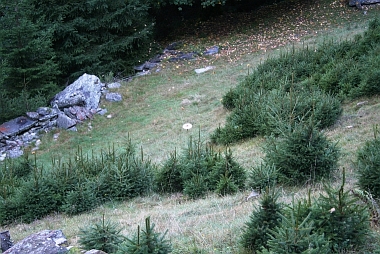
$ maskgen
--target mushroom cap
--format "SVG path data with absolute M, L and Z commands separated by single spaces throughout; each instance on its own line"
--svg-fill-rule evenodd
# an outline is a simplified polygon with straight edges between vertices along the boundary
M 192 124 L 190 123 L 187 123 L 183 124 L 182 128 L 186 130 L 188 130 L 192 128 Z

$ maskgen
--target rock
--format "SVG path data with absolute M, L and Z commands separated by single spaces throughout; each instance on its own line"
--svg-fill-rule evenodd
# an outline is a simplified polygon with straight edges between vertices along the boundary
M 176 50 L 180 48 L 181 46 L 182 48 L 183 42 L 174 42 L 170 44 L 164 49 L 164 52 L 168 50 Z
M 205 55 L 213 55 L 218 53 L 219 52 L 219 48 L 218 46 L 214 46 L 210 48 L 203 53 Z
M 111 89 L 115 89 L 120 88 L 121 84 L 118 82 L 112 82 L 114 83 L 107 84 L 107 88 Z
M 13 136 L 18 134 L 33 127 L 37 122 L 36 120 L 33 120 L 25 116 L 20 116 L 22 117 L 19 117 L 4 123 L 0 126 L 0 132 L 5 136 Z
M 64 129 L 68 129 L 76 125 L 76 121 L 69 117 L 65 114 L 62 113 L 58 115 L 57 122 L 57 127 L 60 128 Z
M 134 70 L 139 72 L 146 71 L 152 69 L 157 66 L 157 63 L 153 63 L 148 61 L 143 64 L 138 66 L 136 66 L 134 68 Z
M 99 78 L 94 75 L 84 74 L 77 79 L 77 80 L 55 96 L 51 102 L 51 105 L 57 105 L 59 109 L 76 105 L 83 106 L 87 109 L 94 109 L 98 108 L 99 103 L 102 89 L 105 85 L 100 82 Z
M 122 101 L 122 98 L 121 94 L 117 93 L 107 93 L 105 97 L 105 98 L 107 101 L 116 102 Z
M 211 70 L 215 68 L 214 66 L 206 66 L 208 67 L 197 69 L 195 69 L 195 72 L 198 74 L 203 73 L 207 71 Z
M 40 115 L 36 112 L 28 112 L 26 113 L 27 117 L 28 117 L 33 120 L 38 120 Z
M 64 235 L 61 230 L 45 230 L 32 235 L 31 235 L 17 243 L 13 246 L 4 252 L 2 254 L 21 254 L 25 253 L 42 254 L 64 254 L 69 252 L 69 249 L 65 246 L 67 243 L 66 237 Z
M 107 254 L 107 253 L 100 250 L 97 250 L 93 249 L 88 251 L 87 251 L 83 254 Z
M 170 57 L 169 60 L 171 62 L 183 60 L 191 60 L 195 59 L 195 58 L 197 55 L 198 54 L 194 52 L 186 53 L 178 52 L 180 53 L 177 53 L 174 57 Z
M 355 6 L 359 9 L 361 10 L 363 8 L 362 5 L 367 5 L 371 4 L 380 3 L 380 0 L 349 0 L 349 6 Z
M 0 232 L 0 248 L 2 252 L 4 252 L 13 246 L 13 243 L 11 239 L 9 231 L 3 231 L 5 232 Z

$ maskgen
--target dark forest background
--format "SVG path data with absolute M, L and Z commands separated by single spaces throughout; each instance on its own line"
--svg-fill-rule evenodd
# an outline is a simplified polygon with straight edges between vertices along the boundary
M 0 0 L 0 123 L 33 110 L 40 106 L 45 106 L 54 95 L 84 73 L 88 73 L 100 76 L 111 73 L 117 77 L 126 77 L 134 73 L 133 66 L 154 56 L 164 48 L 158 41 L 168 40 L 172 30 L 180 27 L 182 23 L 193 20 L 205 19 L 228 12 L 246 12 L 267 4 L 273 4 L 276 0 L 240 0 L 122 0 L 71 0 L 67 1 L 51 0 Z

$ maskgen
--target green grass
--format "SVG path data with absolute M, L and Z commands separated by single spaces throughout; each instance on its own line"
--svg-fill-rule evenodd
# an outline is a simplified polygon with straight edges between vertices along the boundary
M 43 136 L 41 149 L 37 153 L 38 163 L 49 164 L 52 156 L 69 158 L 76 152 L 79 145 L 85 152 L 99 152 L 113 145 L 121 148 L 126 142 L 129 135 L 134 143 L 144 151 L 144 157 L 148 157 L 157 164 L 162 163 L 173 150 L 185 148 L 190 135 L 197 137 L 199 130 L 203 139 L 207 140 L 209 136 L 219 125 L 223 125 L 228 112 L 222 107 L 220 100 L 229 89 L 235 87 L 249 72 L 266 59 L 277 56 L 293 47 L 300 48 L 307 46 L 314 47 L 324 40 L 333 39 L 337 41 L 344 40 L 364 31 L 369 20 L 380 13 L 378 7 L 371 7 L 367 15 L 344 5 L 342 1 L 319 1 L 319 7 L 306 1 L 293 1 L 292 8 L 286 8 L 267 6 L 252 14 L 244 13 L 240 19 L 233 22 L 227 22 L 237 17 L 225 18 L 226 23 L 220 20 L 211 20 L 198 25 L 208 37 L 201 38 L 191 35 L 178 33 L 178 40 L 185 41 L 184 52 L 188 48 L 193 50 L 218 45 L 223 49 L 218 56 L 205 57 L 189 62 L 170 63 L 166 61 L 160 65 L 161 72 L 154 72 L 150 75 L 135 78 L 132 82 L 124 83 L 117 91 L 123 95 L 123 101 L 119 103 L 101 102 L 101 106 L 107 108 L 111 118 L 96 115 L 91 121 L 93 129 L 89 130 L 87 122 L 80 125 L 77 132 L 58 130 Z M 245 202 L 248 191 L 223 198 L 213 195 L 203 199 L 193 201 L 187 200 L 181 195 L 162 196 L 154 195 L 148 197 L 136 198 L 127 202 L 106 204 L 92 212 L 77 216 L 70 217 L 60 214 L 55 214 L 29 224 L 20 224 L 1 227 L 0 231 L 9 230 L 14 241 L 18 241 L 34 232 L 45 229 L 61 229 L 68 238 L 71 245 L 77 245 L 79 229 L 102 219 L 102 214 L 124 227 L 124 232 L 128 237 L 135 232 L 138 225 L 143 225 L 145 217 L 150 216 L 158 232 L 163 232 L 169 228 L 168 235 L 174 247 L 174 253 L 194 253 L 201 250 L 205 253 L 240 253 L 238 242 L 244 225 L 253 209 L 252 201 Z M 348 189 L 355 186 L 355 169 L 352 163 L 358 148 L 367 140 L 373 137 L 373 125 L 379 123 L 380 98 L 365 98 L 345 104 L 343 116 L 336 124 L 325 132 L 331 140 L 338 141 L 343 153 L 340 163 L 341 169 L 346 168 Z M 260 162 L 263 154 L 260 148 L 263 138 L 255 138 L 231 146 L 234 155 L 241 164 L 248 169 Z M 308 190 L 291 187 L 282 189 L 282 200 L 290 203 L 292 196 L 304 197 Z M 214 65 L 215 69 L 202 74 L 196 74 L 193 69 Z M 312 186 L 313 195 L 317 195 L 321 190 L 321 185 Z M 187 131 L 181 128 L 187 122 L 192 123 L 193 128 Z M 192 100 L 197 99 L 197 103 L 181 104 L 184 99 Z M 54 142 L 53 135 L 56 131 L 60 133 L 58 140 Z M 369 101 L 361 106 L 356 106 L 359 101 Z M 214 29 L 217 25 L 224 29 Z M 339 173 L 336 182 L 339 186 Z M 234 29 L 235 25 L 242 28 Z

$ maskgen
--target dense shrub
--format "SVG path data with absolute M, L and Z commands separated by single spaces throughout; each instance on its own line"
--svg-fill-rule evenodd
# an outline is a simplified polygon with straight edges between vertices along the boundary
M 74 215 L 89 211 L 97 206 L 99 203 L 96 193 L 95 184 L 86 183 L 78 186 L 75 190 L 72 190 L 66 193 L 66 195 L 64 199 L 64 203 L 60 209 L 60 210 L 69 215 Z
M 249 95 L 243 94 L 239 100 L 234 99 L 234 109 L 228 117 L 226 124 L 223 128 L 219 127 L 211 136 L 211 140 L 216 143 L 229 144 L 243 139 L 260 135 L 269 135 L 273 134 L 278 135 L 283 132 L 294 127 L 295 124 L 313 119 L 317 127 L 321 129 L 332 125 L 341 114 L 342 110 L 341 103 L 336 99 L 330 95 L 328 95 L 317 89 L 307 88 L 300 86 L 289 86 L 285 84 L 274 89 L 266 91 L 258 88 L 252 88 Z M 227 99 L 230 108 L 232 103 L 230 98 Z M 248 93 L 245 88 L 241 92 Z M 231 96 L 231 92 L 227 95 Z
M 164 163 L 164 164 L 160 170 L 157 170 L 155 177 L 155 183 L 157 191 L 161 193 L 170 193 L 181 192 L 183 189 L 183 182 L 181 176 L 182 169 L 182 165 L 180 160 L 177 156 L 177 152 L 175 150 Z
M 357 155 L 357 164 L 356 164 L 358 171 L 357 170 L 358 178 L 358 184 L 361 189 L 367 191 L 376 198 L 380 198 L 380 169 L 379 171 L 380 165 L 380 139 L 376 136 L 374 139 L 366 142 L 363 147 L 358 150 Z
M 324 134 L 316 129 L 312 124 L 302 124 L 297 126 L 294 130 L 283 134 L 283 136 L 276 138 L 269 138 L 264 148 L 266 155 L 264 158 L 264 163 L 268 165 L 272 165 L 279 171 L 279 182 L 293 185 L 296 184 L 300 185 L 310 182 L 318 181 L 324 178 L 327 179 L 331 177 L 333 172 L 338 168 L 337 164 L 339 156 L 339 151 L 336 144 L 334 144 L 326 138 Z
M 313 118 L 320 129 L 328 127 L 335 123 L 341 112 L 340 100 L 356 98 L 362 96 L 372 96 L 379 93 L 379 74 L 376 66 L 380 65 L 380 46 L 379 42 L 380 26 L 380 19 L 371 20 L 368 30 L 361 36 L 357 36 L 352 40 L 341 41 L 338 43 L 332 40 L 326 40 L 316 49 L 304 48 L 298 51 L 293 50 L 283 53 L 278 58 L 270 58 L 258 66 L 256 70 L 235 88 L 229 91 L 224 95 L 222 103 L 225 108 L 231 111 L 223 128 L 219 127 L 211 136 L 212 141 L 221 144 L 228 144 L 259 135 L 278 134 L 284 127 Z
M 209 191 L 214 191 L 222 195 L 231 194 L 245 187 L 246 179 L 246 174 L 244 169 L 237 163 L 233 157 L 231 150 L 226 150 L 223 155 L 219 152 L 215 152 L 210 144 L 203 144 L 199 139 L 194 141 L 190 137 L 187 148 L 179 155 L 175 152 L 164 162 L 163 167 L 157 170 L 155 180 L 156 189 L 160 192 L 165 193 L 182 192 L 192 198 L 198 198 L 203 196 Z
M 243 233 L 241 237 L 241 243 L 243 247 L 254 252 L 256 252 L 263 248 L 267 248 L 267 242 L 270 238 L 268 234 L 272 228 L 273 229 L 280 224 L 281 220 L 280 212 L 282 211 L 282 204 L 278 200 L 279 196 L 279 192 L 274 189 L 267 189 L 260 198 L 260 207 L 255 209 L 250 216 L 249 221 L 245 225 Z
M 80 148 L 72 157 L 65 162 L 54 158 L 50 169 L 42 169 L 25 158 L 19 165 L 24 166 L 20 170 L 18 166 L 6 166 L 0 170 L 0 204 L 0 224 L 5 224 L 20 220 L 30 222 L 54 212 L 64 212 L 70 215 L 85 212 L 104 202 L 112 200 L 124 200 L 141 195 L 145 195 L 152 191 L 154 172 L 157 167 L 148 160 L 136 156 L 134 146 L 129 138 L 124 151 L 117 153 L 113 147 L 102 153 L 97 158 L 94 154 L 92 157 L 83 154 Z M 9 169 L 15 169 L 16 176 L 5 171 Z

